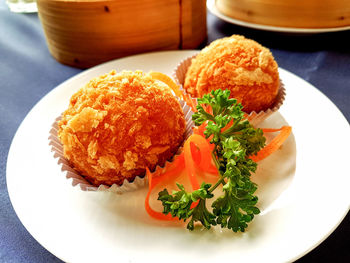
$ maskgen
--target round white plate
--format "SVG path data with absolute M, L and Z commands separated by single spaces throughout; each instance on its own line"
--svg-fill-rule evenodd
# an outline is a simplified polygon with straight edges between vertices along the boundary
M 214 15 L 223 20 L 229 23 L 245 27 L 261 30 L 277 32 L 286 33 L 306 34 L 323 33 L 350 30 L 350 26 L 337 27 L 331 28 L 299 28 L 287 27 L 273 26 L 253 23 L 237 19 L 232 18 L 220 12 L 217 8 L 215 2 L 217 0 L 207 0 L 207 7 L 210 12 Z
M 280 150 L 259 164 L 259 171 L 251 178 L 258 183 L 259 206 L 262 211 L 250 225 L 247 232 L 237 234 L 216 227 L 208 231 L 200 229 L 190 232 L 178 224 L 161 222 L 148 217 L 143 207 L 146 190 L 142 189 L 123 195 L 106 192 L 87 192 L 72 186 L 70 181 L 66 179 L 51 151 L 48 139 L 50 128 L 55 119 L 67 107 L 70 96 L 90 79 L 113 69 L 121 70 L 126 69 L 133 70 L 140 69 L 145 71 L 154 70 L 170 74 L 179 61 L 191 55 L 197 51 L 171 51 L 138 55 L 109 62 L 86 71 L 64 82 L 40 100 L 23 121 L 14 138 L 9 153 L 7 167 L 7 182 L 10 199 L 17 214 L 23 224 L 35 239 L 56 256 L 67 262 L 166 262 L 221 262 L 219 260 L 284 262 L 297 259 L 321 243 L 338 225 L 349 210 L 350 196 L 348 189 L 350 181 L 347 152 L 350 147 L 350 131 L 349 124 L 333 103 L 314 87 L 287 71 L 280 69 L 280 76 L 285 85 L 287 92 L 286 100 L 279 111 L 268 119 L 261 125 L 274 128 L 287 123 L 293 127 L 293 133 Z

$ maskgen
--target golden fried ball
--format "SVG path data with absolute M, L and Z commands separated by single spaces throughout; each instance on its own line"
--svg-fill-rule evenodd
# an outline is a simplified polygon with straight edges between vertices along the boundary
M 266 109 L 272 106 L 276 98 L 280 84 L 278 70 L 278 66 L 273 56 L 269 50 L 258 43 L 254 41 L 238 35 L 237 35 L 216 40 L 202 50 L 192 61 L 192 63 L 187 72 L 184 85 L 185 90 L 194 97 L 201 97 L 212 90 L 219 89 L 231 89 L 231 96 L 237 99 L 244 106 L 243 110 L 248 113 L 252 111 L 258 112 Z
M 179 103 L 167 85 L 148 76 L 139 71 L 124 71 L 120 73 L 113 71 L 108 74 L 93 79 L 71 97 L 69 107 L 63 114 L 59 126 L 58 136 L 64 147 L 64 155 L 75 169 L 90 182 L 95 185 L 106 184 L 104 185 L 122 184 L 125 179 L 131 181 L 138 175 L 144 175 L 147 166 L 151 171 L 158 165 L 162 165 L 175 154 L 184 139 L 185 125 L 184 113 Z

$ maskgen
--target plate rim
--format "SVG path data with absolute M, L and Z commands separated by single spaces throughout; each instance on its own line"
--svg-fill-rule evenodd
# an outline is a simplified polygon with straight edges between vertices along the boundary
M 298 34 L 313 34 L 324 33 L 339 32 L 343 31 L 350 30 L 350 26 L 335 27 L 325 28 L 303 28 L 291 27 L 287 27 L 268 25 L 259 24 L 245 21 L 233 18 L 226 15 L 220 12 L 217 8 L 215 4 L 215 0 L 207 0 L 207 9 L 215 16 L 229 23 L 248 28 L 267 31 L 283 33 Z

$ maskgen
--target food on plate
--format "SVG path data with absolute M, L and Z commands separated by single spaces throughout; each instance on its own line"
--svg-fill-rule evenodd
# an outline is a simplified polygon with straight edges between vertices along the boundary
M 180 220 L 187 221 L 187 228 L 192 231 L 196 222 L 208 229 L 212 226 L 219 225 L 223 228 L 228 228 L 235 232 L 244 232 L 253 218 L 261 212 L 257 206 L 258 197 L 254 194 L 257 188 L 256 184 L 250 180 L 251 173 L 256 172 L 257 162 L 265 158 L 279 148 L 288 137 L 291 132 L 291 127 L 285 126 L 280 129 L 264 129 L 254 128 L 245 117 L 241 104 L 235 99 L 230 98 L 230 91 L 218 89 L 198 99 L 197 111 L 191 116 L 196 126 L 193 134 L 185 141 L 183 153 L 177 157 L 161 174 L 153 174 L 147 171 L 147 175 L 149 179 L 149 189 L 145 202 L 145 208 L 149 215 L 159 220 Z M 176 183 L 178 189 L 170 193 L 167 188 L 158 193 L 158 199 L 162 202 L 163 212 L 157 212 L 150 206 L 150 196 L 153 189 L 163 181 L 168 182 L 170 178 L 177 181 L 178 175 L 185 169 L 193 191 L 187 190 L 183 184 Z M 265 146 L 264 132 L 275 132 L 281 131 L 270 143 Z M 206 177 L 208 173 L 216 177 L 216 182 L 212 184 L 206 183 Z M 220 186 L 222 190 L 219 194 L 213 192 Z M 207 203 L 213 200 L 211 206 Z
M 58 136 L 63 146 L 65 157 L 73 167 L 77 171 L 91 183 L 97 186 L 102 184 L 107 185 L 117 184 L 121 185 L 124 180 L 133 181 L 136 176 L 144 176 L 146 168 L 153 170 L 157 165 L 161 166 L 175 154 L 179 147 L 183 143 L 185 130 L 185 120 L 183 111 L 178 100 L 173 94 L 169 86 L 153 77 L 140 71 L 123 71 L 119 73 L 112 71 L 110 73 L 97 77 L 91 80 L 71 97 L 68 109 L 62 114 L 62 118 L 59 122 Z
M 187 71 L 183 86 L 187 93 L 194 97 L 201 97 L 212 90 L 219 89 L 229 89 L 232 97 L 238 100 L 243 106 L 243 110 L 247 113 L 264 111 L 273 106 L 276 100 L 280 86 L 278 66 L 271 52 L 266 48 L 255 41 L 239 35 L 232 36 L 216 40 L 206 47 L 193 59 Z
M 162 220 L 184 220 L 189 230 L 194 230 L 196 224 L 208 228 L 218 225 L 236 232 L 244 232 L 253 219 L 260 211 L 257 205 L 258 198 L 255 194 L 257 186 L 250 178 L 257 168 L 257 162 L 267 157 L 279 148 L 291 133 L 291 127 L 287 126 L 277 129 L 261 129 L 253 126 L 239 101 L 231 96 L 231 89 L 214 89 L 196 100 L 187 96 L 171 78 L 159 72 L 152 72 L 145 74 L 141 71 L 123 71 L 119 73 L 113 71 L 93 79 L 80 89 L 71 97 L 69 106 L 58 123 L 58 137 L 62 143 L 64 155 L 74 169 L 94 185 L 121 185 L 126 181 L 133 182 L 136 176 L 147 175 L 149 187 L 145 200 L 145 209 L 151 217 Z M 157 188 L 157 200 L 163 208 L 162 212 L 152 209 L 151 194 Z M 267 131 L 280 133 L 267 144 L 264 135 Z M 188 114 L 189 107 L 180 98 L 190 101 L 194 114 Z M 194 122 L 193 134 L 189 136 L 189 124 Z M 183 151 L 177 151 L 183 143 Z M 187 119 L 192 117 L 192 122 Z

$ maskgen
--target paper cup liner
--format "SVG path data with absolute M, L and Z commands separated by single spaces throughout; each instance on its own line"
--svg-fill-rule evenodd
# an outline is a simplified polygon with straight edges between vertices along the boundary
M 110 186 L 104 185 L 97 186 L 93 185 L 84 178 L 81 174 L 71 167 L 70 163 L 64 156 L 63 150 L 63 146 L 58 137 L 58 123 L 62 116 L 58 116 L 54 122 L 49 133 L 49 145 L 51 146 L 51 150 L 54 154 L 54 158 L 58 158 L 57 163 L 61 166 L 61 170 L 65 175 L 67 179 L 71 180 L 72 186 L 77 187 L 84 191 L 106 191 L 113 192 L 118 194 L 122 194 L 128 192 L 147 186 L 148 182 L 146 176 L 136 176 L 134 180 L 130 182 L 125 178 L 121 185 L 114 184 Z M 186 123 L 184 138 L 184 141 L 192 134 L 194 125 L 192 118 L 193 113 L 190 107 L 183 100 L 179 99 L 179 102 L 183 110 Z M 154 169 L 153 173 L 163 168 L 174 160 L 175 156 L 180 154 L 182 151 L 183 145 L 181 145 L 174 156 L 170 159 L 166 161 L 163 167 L 158 166 Z
M 257 112 L 253 111 L 247 117 L 250 123 L 254 126 L 256 126 L 275 112 L 279 110 L 284 101 L 286 93 L 284 86 L 284 85 L 280 79 L 280 86 L 274 104 L 268 109 L 264 111 Z M 188 94 L 184 88 L 183 87 L 184 84 L 187 71 L 192 62 L 192 59 L 196 57 L 198 55 L 196 54 L 192 56 L 185 59 L 180 62 L 174 70 L 173 74 L 172 74 L 175 81 L 178 85 L 180 85 L 181 90 L 186 94 Z M 197 98 L 192 98 L 195 99 Z

